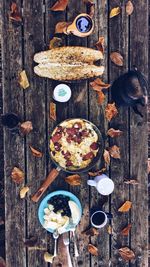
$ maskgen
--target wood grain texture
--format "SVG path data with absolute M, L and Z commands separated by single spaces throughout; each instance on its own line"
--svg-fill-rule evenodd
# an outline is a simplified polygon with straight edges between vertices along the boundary
M 30 87 L 25 91 L 25 105 L 26 113 L 25 111 L 26 120 L 32 121 L 34 130 L 30 134 L 26 136 L 26 159 L 27 181 L 28 184 L 31 184 L 31 188 L 30 193 L 32 195 L 36 192 L 39 186 L 42 182 L 46 176 L 46 141 L 45 143 L 46 135 L 46 127 L 45 123 L 46 119 L 45 108 L 45 87 L 44 80 L 34 74 L 33 67 L 33 57 L 35 53 L 40 51 L 44 49 L 44 26 L 43 5 L 42 1 L 24 1 L 23 5 L 24 19 L 24 67 L 26 71 L 30 83 Z M 47 241 L 47 233 L 41 226 L 38 219 L 38 203 L 35 204 L 29 197 L 27 204 L 27 225 L 26 232 L 28 238 L 34 236 L 38 238 L 37 244 L 42 247 L 46 247 Z M 43 256 L 43 252 L 34 250 L 36 251 L 29 251 L 27 260 L 29 266 L 33 266 L 37 267 L 41 265 L 44 267 L 48 265 L 44 261 Z M 43 152 L 43 156 L 39 158 L 34 157 L 29 147 L 30 145 L 39 150 Z
M 130 243 L 132 248 L 136 255 L 136 261 L 130 266 L 144 267 L 148 266 L 148 223 L 147 216 L 148 212 L 147 207 L 148 196 L 147 187 L 148 180 L 147 173 L 147 160 L 148 156 L 147 145 L 147 114 L 146 107 L 143 111 L 144 117 L 143 119 L 131 112 L 130 133 L 130 143 L 131 173 L 131 177 L 136 177 L 139 183 L 139 187 L 131 187 L 130 192 L 131 201 L 133 202 L 133 207 L 131 211 L 131 221 L 133 224 Z M 130 19 L 130 62 L 131 66 L 136 65 L 139 70 L 143 72 L 146 77 L 148 77 L 148 49 L 147 51 L 148 43 L 148 1 L 144 0 L 145 1 L 133 1 L 134 7 L 134 12 Z
M 24 171 L 25 167 L 24 154 L 24 140 L 18 135 L 12 135 L 8 129 L 4 129 L 4 159 L 5 163 L 4 167 L 5 183 L 5 207 L 6 229 L 5 233 L 6 243 L 6 263 L 8 267 L 11 267 L 12 265 L 26 267 L 26 251 L 23 243 L 25 236 L 25 202 L 19 199 L 19 190 L 21 186 L 17 186 L 11 179 L 10 175 L 12 170 L 15 165 Z M 17 25 L 9 20 L 9 13 L 10 9 L 11 1 L 3 1 L 3 37 L 4 37 L 2 46 L 3 52 L 3 102 L 4 104 L 3 113 L 12 112 L 18 114 L 23 121 L 24 108 L 23 101 L 23 90 L 19 87 L 17 79 L 18 79 L 18 74 L 22 69 L 22 48 L 20 45 L 22 41 L 22 35 L 21 24 Z M 21 9 L 21 1 L 16 1 L 20 11 Z M 16 247 L 18 252 L 16 255 Z
M 123 228 L 127 226 L 130 220 L 130 213 L 119 213 L 118 208 L 127 200 L 129 200 L 129 186 L 124 184 L 124 179 L 129 177 L 129 137 L 128 133 L 129 129 L 128 122 L 128 108 L 119 107 L 119 114 L 110 123 L 110 127 L 117 129 L 123 130 L 123 135 L 119 137 L 115 138 L 110 138 L 110 146 L 116 145 L 120 147 L 121 153 L 121 159 L 111 159 L 111 177 L 115 184 L 115 189 L 111 197 L 111 211 L 113 215 L 112 226 L 111 250 L 111 256 L 112 266 L 119 266 L 125 267 L 129 266 L 129 263 L 124 261 L 118 254 L 118 249 L 124 246 L 129 246 L 129 236 L 123 237 L 120 233 Z M 119 52 L 123 56 L 124 60 L 123 68 L 116 65 L 109 60 L 109 75 L 111 83 L 116 79 L 122 74 L 128 71 L 128 44 L 129 38 L 128 17 L 125 11 L 125 2 L 120 3 L 120 1 L 110 1 L 110 10 L 116 6 L 120 6 L 122 12 L 117 16 L 109 19 L 109 53 L 115 52 Z

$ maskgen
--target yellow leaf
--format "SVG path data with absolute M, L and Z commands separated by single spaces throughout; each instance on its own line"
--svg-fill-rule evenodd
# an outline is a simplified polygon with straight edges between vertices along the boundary
M 116 7 L 112 9 L 111 9 L 109 17 L 112 18 L 120 14 L 121 10 L 120 7 Z
M 27 187 L 23 187 L 20 191 L 20 197 L 21 199 L 25 198 L 26 194 L 29 190 L 29 187 L 25 186 Z
M 19 75 L 19 82 L 20 86 L 24 89 L 28 88 L 30 86 L 29 83 L 25 70 L 23 70 Z
M 128 201 L 127 201 L 117 210 L 120 212 L 128 212 L 132 206 L 132 202 Z

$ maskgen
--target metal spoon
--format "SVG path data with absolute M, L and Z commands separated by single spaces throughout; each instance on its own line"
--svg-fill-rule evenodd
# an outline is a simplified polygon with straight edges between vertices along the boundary
M 54 247 L 54 257 L 58 256 L 57 255 L 57 240 L 59 236 L 59 234 L 57 230 L 56 229 L 53 233 L 53 237 L 55 242 Z
M 78 257 L 79 255 L 79 254 L 76 241 L 76 234 L 75 236 L 76 225 L 74 224 L 73 223 L 71 219 L 70 228 L 71 233 L 72 231 L 74 245 L 74 249 L 75 257 Z

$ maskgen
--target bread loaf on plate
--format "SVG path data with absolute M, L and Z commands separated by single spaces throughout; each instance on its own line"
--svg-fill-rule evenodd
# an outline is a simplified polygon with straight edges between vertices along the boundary
M 46 51 L 40 52 L 34 55 L 34 61 L 39 64 L 38 65 L 34 67 L 34 71 L 38 76 L 50 78 L 51 79 L 63 81 L 68 80 L 74 80 L 85 79 L 95 77 L 102 75 L 104 71 L 104 67 L 102 66 L 98 66 L 94 65 L 94 62 L 103 59 L 103 54 L 99 51 L 92 49 L 84 47 L 60 47 L 58 48 L 53 49 Z

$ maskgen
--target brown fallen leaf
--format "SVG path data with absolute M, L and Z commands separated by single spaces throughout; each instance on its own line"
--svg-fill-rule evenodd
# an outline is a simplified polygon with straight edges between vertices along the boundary
M 110 58 L 113 63 L 118 66 L 123 66 L 123 60 L 124 62 L 123 57 L 120 53 L 116 52 L 112 52 L 110 55 Z
M 88 14 L 91 16 L 89 17 L 93 17 L 95 12 L 95 2 L 94 4 L 93 0 L 83 0 L 84 4 L 85 2 L 87 6 L 87 14 Z
M 11 173 L 11 177 L 14 182 L 18 184 L 22 182 L 23 181 L 25 176 L 23 171 L 16 167 L 14 167 Z
M 5 261 L 1 256 L 0 258 L 0 267 L 6 267 L 6 265 Z
M 37 241 L 37 237 L 33 237 L 35 236 L 31 237 L 25 240 L 24 245 L 27 247 L 34 247 L 36 245 Z
M 124 182 L 125 184 L 138 185 L 140 183 L 136 181 L 138 180 L 130 179 L 132 180 L 125 180 Z
M 129 236 L 128 235 L 131 229 L 132 225 L 130 223 L 128 226 L 124 228 L 121 232 L 121 235 L 125 236 Z
M 108 234 L 111 235 L 112 235 L 112 226 L 110 224 L 107 229 Z
M 98 99 L 97 100 L 99 105 L 102 105 L 105 99 L 105 96 L 103 92 L 101 91 L 96 93 L 99 95 L 98 96 Z
M 110 84 L 107 84 L 103 82 L 100 78 L 95 79 L 94 81 L 90 82 L 90 85 L 93 89 L 94 90 L 98 92 L 99 92 L 103 89 L 108 89 L 110 86 Z
M 83 100 L 86 93 L 85 89 L 82 89 L 79 94 L 75 100 L 75 103 L 78 103 L 82 101 Z
M 29 146 L 33 155 L 34 156 L 40 158 L 43 156 L 43 153 L 37 150 L 31 146 Z
M 29 190 L 29 188 L 30 187 L 26 186 L 21 189 L 19 195 L 20 193 L 20 197 L 21 199 L 25 198 L 26 195 Z
M 115 105 L 115 103 L 111 103 L 113 104 L 107 104 L 106 108 L 105 109 L 105 115 L 107 120 L 110 121 L 111 121 L 111 120 L 114 116 L 115 118 L 118 113 L 118 111 Z
M 132 202 L 128 201 L 127 201 L 117 210 L 120 212 L 128 212 L 132 206 Z
M 83 231 L 82 234 L 84 234 L 88 236 L 98 236 L 99 234 L 99 233 L 98 229 L 94 228 L 95 227 L 90 227 L 92 228 L 89 228 Z
M 50 102 L 50 119 L 54 120 L 55 122 L 56 120 L 56 104 L 52 102 Z
M 80 175 L 76 174 L 72 175 L 71 175 L 65 178 L 65 181 L 69 184 L 73 186 L 76 186 L 81 185 L 81 179 Z
M 92 177 L 94 177 L 100 175 L 106 171 L 106 168 L 105 167 L 101 169 L 94 172 L 88 172 L 88 174 Z
M 21 133 L 25 135 L 29 133 L 33 130 L 32 122 L 30 121 L 25 121 L 27 122 L 23 122 L 20 126 L 20 129 Z
M 57 37 L 53 37 L 53 39 L 51 39 L 49 45 L 49 49 L 58 48 L 56 47 L 61 47 L 63 44 L 62 39 Z
M 95 245 L 90 244 L 89 243 L 88 248 L 89 253 L 95 256 L 98 256 L 98 251 L 97 247 L 93 246 Z
M 30 85 L 27 77 L 26 72 L 24 69 L 21 73 L 20 71 L 19 78 L 19 80 L 18 81 L 21 87 L 24 89 L 28 88 Z
M 104 47 L 105 41 L 104 37 L 100 36 L 102 37 L 99 37 L 99 39 L 97 43 L 95 44 L 98 50 L 102 52 L 103 55 L 104 53 L 105 48 Z
M 116 159 L 120 159 L 120 148 L 117 146 L 115 145 L 109 148 L 109 152 L 111 157 Z
M 110 164 L 110 156 L 109 151 L 105 149 L 103 155 L 105 163 L 109 166 Z
M 116 8 L 112 8 L 110 12 L 109 17 L 112 18 L 120 14 L 121 10 L 120 7 L 114 7 Z
M 53 261 L 54 255 L 50 254 L 47 252 L 45 252 L 44 255 L 44 261 L 47 262 L 51 263 L 52 265 Z
M 66 8 L 68 4 L 68 0 L 59 0 L 49 9 L 52 11 L 64 11 Z
M 20 22 L 22 21 L 22 18 L 20 13 L 19 12 L 17 4 L 14 2 L 13 1 L 10 8 L 10 12 L 9 19 L 13 21 Z
M 126 11 L 127 15 L 131 15 L 133 13 L 134 9 L 133 3 L 130 1 L 128 1 L 126 5 Z
M 132 250 L 127 247 L 123 247 L 119 249 L 119 253 L 122 258 L 126 261 L 133 260 L 135 258 L 135 254 Z
M 112 128 L 111 128 L 107 131 L 107 135 L 113 138 L 116 137 L 121 136 L 123 132 L 119 130 L 116 130 Z
M 66 31 L 67 27 L 72 23 L 68 22 L 58 22 L 55 27 L 55 33 L 66 33 Z

